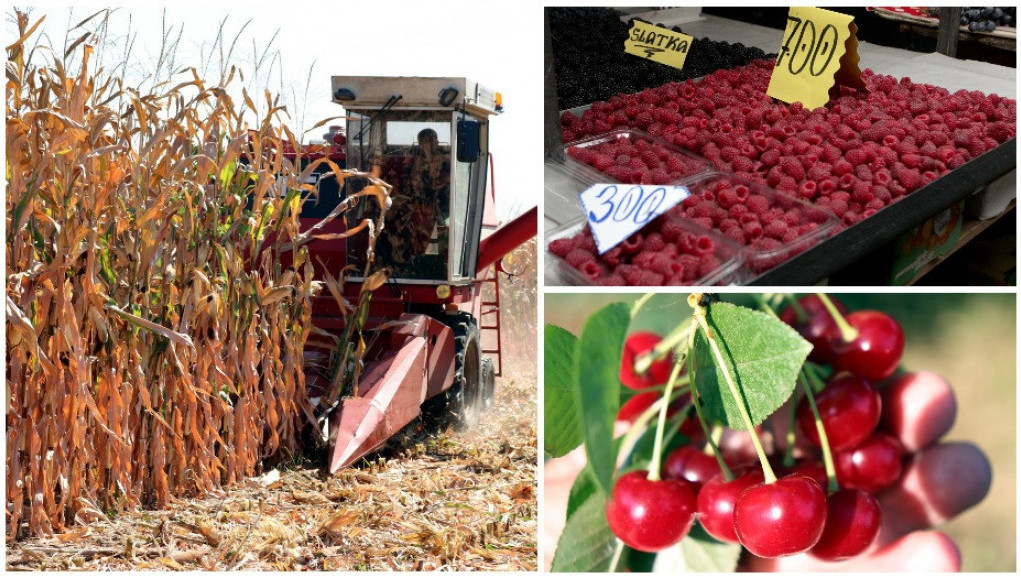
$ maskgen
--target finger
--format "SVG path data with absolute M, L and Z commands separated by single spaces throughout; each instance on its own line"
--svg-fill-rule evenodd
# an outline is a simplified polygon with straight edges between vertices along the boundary
M 544 516 L 543 527 L 544 561 L 547 571 L 551 566 L 558 539 L 564 528 L 566 521 L 566 514 L 570 490 L 576 478 L 586 464 L 586 459 L 583 445 L 563 456 L 546 461 L 543 466 L 543 502 Z
M 914 452 L 933 444 L 953 426 L 956 416 L 957 404 L 951 385 L 943 378 L 934 372 L 922 371 L 898 376 L 880 387 L 883 406 L 882 426 L 899 438 L 907 451 Z
M 880 545 L 890 542 L 909 532 L 938 526 L 980 502 L 989 491 L 992 476 L 990 464 L 985 454 L 973 444 L 956 442 L 941 444 L 927 449 L 913 456 L 906 464 L 900 479 L 892 488 L 878 495 L 883 514 L 883 523 L 879 536 Z
M 763 559 L 752 556 L 745 567 L 750 571 L 819 572 L 893 572 L 897 571 L 924 572 L 955 572 L 960 570 L 961 558 L 959 549 L 954 541 L 948 536 L 940 532 L 932 531 L 911 533 L 870 554 L 864 555 L 841 562 L 825 562 L 803 554 L 777 559 Z

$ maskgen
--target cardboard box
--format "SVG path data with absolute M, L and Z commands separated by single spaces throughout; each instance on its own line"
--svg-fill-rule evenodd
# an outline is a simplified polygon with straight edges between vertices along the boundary
M 964 216 L 965 201 L 962 200 L 901 236 L 895 243 L 894 256 L 889 280 L 891 285 L 908 285 L 926 271 L 929 264 L 942 258 L 952 252 L 960 238 Z

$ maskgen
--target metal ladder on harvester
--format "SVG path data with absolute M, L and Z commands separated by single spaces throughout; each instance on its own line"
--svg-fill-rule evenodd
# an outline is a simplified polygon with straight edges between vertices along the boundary
M 493 356 L 496 364 L 495 376 L 500 377 L 502 373 L 502 353 L 500 295 L 499 277 L 501 273 L 507 273 L 501 268 L 502 260 L 498 260 L 493 266 L 493 277 L 478 280 L 480 287 L 480 294 L 484 294 L 486 284 L 493 284 L 493 300 L 482 300 L 480 304 L 480 312 L 479 325 L 480 337 L 486 331 L 495 331 L 495 348 L 482 348 L 482 353 Z M 486 324 L 484 320 L 488 316 L 494 318 L 494 323 Z

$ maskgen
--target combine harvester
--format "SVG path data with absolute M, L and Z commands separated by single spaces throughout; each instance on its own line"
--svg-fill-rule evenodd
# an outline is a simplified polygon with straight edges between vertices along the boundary
M 335 160 L 346 155 L 346 167 L 373 175 L 392 185 L 392 205 L 375 249 L 376 266 L 389 269 L 387 281 L 372 292 L 365 330 L 373 330 L 357 386 L 327 411 L 331 474 L 384 445 L 387 440 L 427 409 L 449 411 L 464 424 L 471 424 L 492 401 L 496 377 L 500 372 L 499 276 L 503 257 L 537 233 L 536 207 L 501 227 L 496 220 L 492 192 L 486 194 L 493 162 L 488 150 L 489 118 L 502 111 L 501 95 L 465 78 L 383 77 L 332 77 L 332 98 L 347 111 L 347 137 L 340 150 L 334 148 Z M 368 237 L 360 233 L 344 240 L 314 240 L 307 246 L 318 277 L 327 272 L 336 277 L 346 265 L 365 270 Z M 307 202 L 302 211 L 302 230 L 321 222 L 363 179 L 320 178 L 318 202 Z M 348 320 L 331 293 L 319 294 L 313 303 L 313 326 L 339 338 Z M 321 341 L 310 340 L 306 348 L 306 382 L 313 396 L 329 389 L 332 375 L 322 365 Z M 361 209 L 324 225 L 320 234 L 340 233 L 366 216 L 366 202 Z M 357 303 L 364 277 L 345 277 L 344 299 Z M 496 346 L 483 350 L 481 334 L 492 330 Z M 492 284 L 495 298 L 483 302 L 482 291 L 485 284 Z M 483 325 L 484 315 L 493 319 Z

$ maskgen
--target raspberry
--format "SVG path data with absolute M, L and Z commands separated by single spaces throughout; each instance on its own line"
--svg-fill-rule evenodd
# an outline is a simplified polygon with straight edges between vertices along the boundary
M 778 149 L 773 148 L 763 151 L 760 155 L 759 159 L 763 166 L 770 167 L 777 165 L 780 160 L 780 153 Z
M 909 193 L 917 189 L 921 186 L 921 173 L 916 169 L 904 167 L 895 167 L 893 171 L 893 176 Z
M 675 242 L 680 238 L 683 231 L 682 225 L 675 221 L 665 218 L 661 228 L 661 234 L 663 239 L 668 242 Z
M 552 241 L 549 245 L 549 251 L 563 259 L 573 247 L 571 239 L 567 238 L 560 238 Z
M 665 184 L 671 181 L 670 177 L 664 170 L 657 168 L 649 172 L 641 178 L 640 182 L 644 184 Z
M 751 172 L 754 168 L 755 164 L 753 160 L 746 156 L 737 156 L 732 162 L 732 169 L 736 172 Z
M 805 175 L 805 170 L 801 163 L 795 157 L 786 157 L 781 159 L 779 165 L 782 171 L 787 175 L 797 180 L 803 179 Z
M 778 219 L 778 220 L 769 221 L 763 229 L 763 235 L 779 239 L 783 237 L 788 228 L 787 223 L 783 220 Z
M 714 224 L 712 219 L 707 217 L 698 217 L 691 220 L 696 225 L 706 229 L 710 229 L 714 228 Z
M 709 200 L 704 200 L 695 206 L 692 212 L 692 215 L 697 218 L 711 218 L 714 216 L 717 207 L 715 203 Z
M 646 236 L 643 243 L 643 251 L 660 252 L 664 250 L 666 246 L 666 243 L 661 233 L 652 232 Z
M 563 143 L 569 143 L 575 141 L 580 137 L 572 130 L 568 129 L 562 129 L 561 134 Z
M 659 253 L 654 256 L 649 267 L 654 271 L 669 276 L 675 272 L 671 268 L 671 266 L 674 262 L 673 258 L 667 254 Z
M 596 281 L 605 276 L 606 271 L 605 268 L 595 261 L 591 260 L 583 263 L 579 268 L 579 269 L 589 280 Z
M 836 176 L 842 176 L 846 174 L 850 174 L 854 170 L 854 166 L 847 160 L 841 159 L 833 164 L 832 173 Z
M 597 169 L 604 172 L 616 164 L 615 160 L 611 157 L 604 154 L 597 154 L 591 158 L 590 164 Z
M 724 231 L 725 236 L 733 240 L 739 244 L 745 244 L 745 234 L 742 228 L 738 225 L 729 228 Z
M 843 200 L 831 200 L 829 208 L 833 213 L 839 217 L 841 217 L 847 212 L 848 208 L 848 202 Z
M 986 150 L 986 146 L 984 142 L 981 138 L 976 137 L 969 140 L 966 147 L 970 156 L 974 158 L 983 154 Z
M 707 254 L 698 262 L 697 274 L 699 278 L 709 275 L 720 267 L 720 261 L 712 254 Z
M 662 274 L 648 270 L 642 270 L 639 275 L 638 281 L 638 285 L 645 286 L 654 286 L 663 285 L 664 277 Z
M 820 196 L 828 196 L 837 190 L 836 180 L 832 177 L 823 180 L 819 182 L 817 189 Z
M 743 226 L 743 230 L 746 237 L 753 240 L 760 237 L 763 233 L 763 229 L 761 224 L 757 221 L 752 221 L 747 223 Z
M 873 185 L 885 186 L 889 184 L 892 178 L 890 171 L 884 168 L 879 170 L 875 171 L 873 175 Z
M 852 201 L 864 204 L 867 203 L 873 199 L 873 187 L 871 183 L 859 181 L 855 184 L 851 195 Z
M 1000 143 L 1004 142 L 1012 137 L 1014 131 L 1010 129 L 1007 123 L 1003 122 L 994 122 L 985 126 L 985 135 L 990 137 Z
M 627 285 L 640 285 L 639 282 L 642 274 L 642 270 L 636 266 L 624 264 L 617 267 L 615 274 L 620 276 Z
M 598 280 L 598 284 L 602 286 L 624 286 L 628 284 L 621 276 L 614 274 L 614 275 L 603 277 Z
M 630 255 L 638 253 L 642 248 L 642 243 L 643 239 L 641 233 L 635 233 L 621 242 L 618 246 L 620 247 L 623 253 Z
M 854 175 L 858 178 L 862 180 L 871 181 L 873 178 L 873 174 L 871 165 L 859 165 L 855 167 Z
M 769 208 L 770 201 L 767 197 L 760 195 L 750 195 L 746 201 L 746 205 L 751 212 L 760 215 L 766 212 Z
M 800 197 L 810 200 L 816 197 L 817 189 L 817 183 L 813 180 L 809 180 L 802 182 L 799 188 L 798 193 Z
M 860 148 L 847 151 L 844 157 L 848 163 L 854 166 L 862 165 L 870 161 L 869 156 L 865 149 Z
M 575 248 L 570 251 L 566 256 L 565 260 L 572 266 L 580 269 L 583 264 L 594 261 L 594 254 L 581 249 Z
M 616 267 L 621 263 L 622 249 L 618 245 L 611 249 L 599 257 L 603 263 L 611 267 Z

